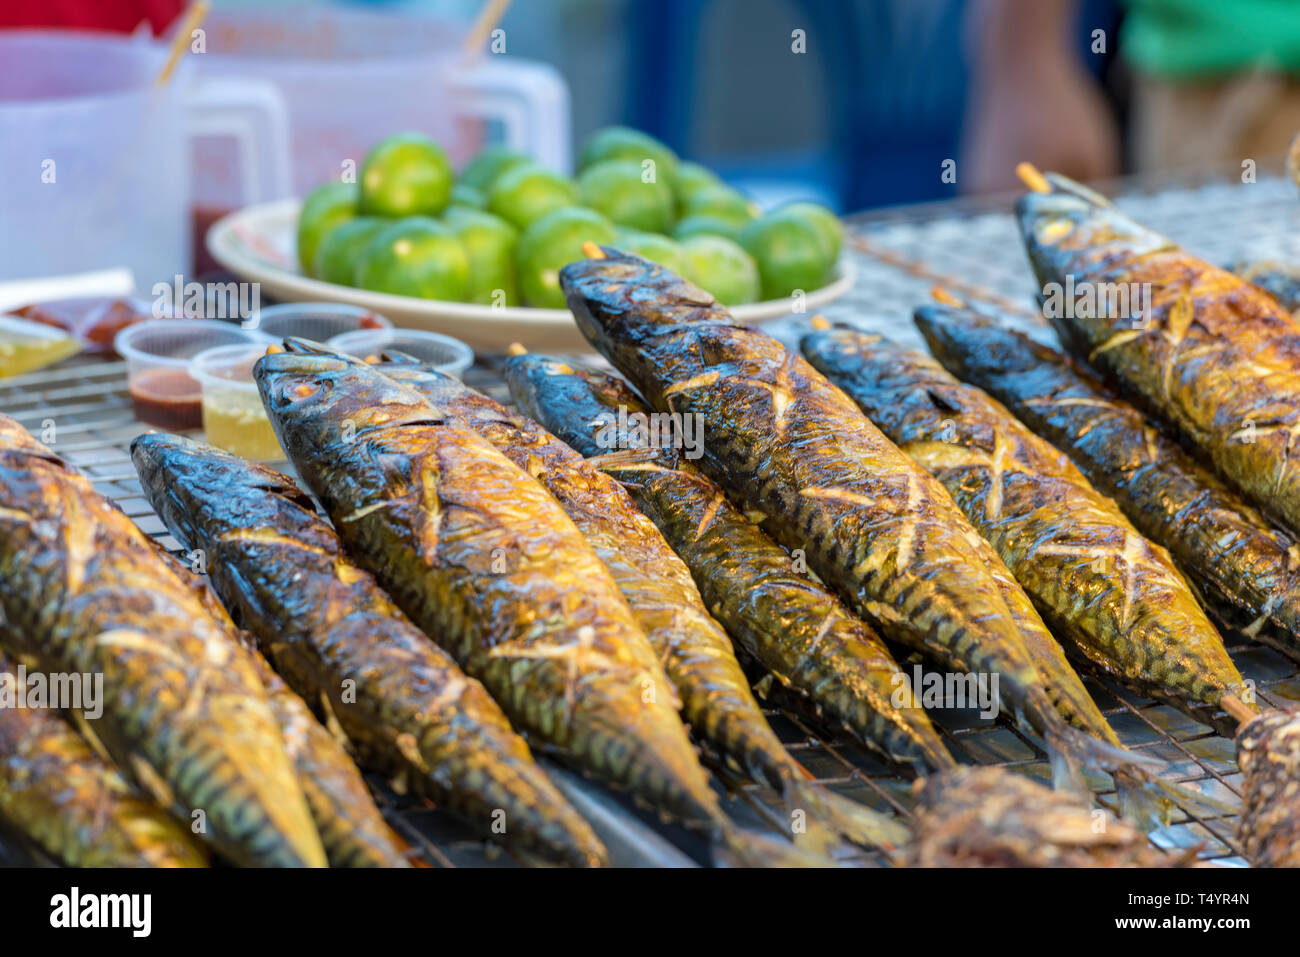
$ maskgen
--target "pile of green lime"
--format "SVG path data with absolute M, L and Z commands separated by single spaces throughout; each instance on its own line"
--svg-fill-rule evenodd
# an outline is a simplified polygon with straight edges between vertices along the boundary
M 696 283 L 727 305 L 782 297 L 823 287 L 830 279 L 842 242 L 842 224 L 830 209 L 811 203 L 790 203 L 767 212 L 701 164 L 681 161 L 666 145 L 639 131 L 611 126 L 592 135 L 581 149 L 576 180 L 545 168 L 523 153 L 501 146 L 483 150 L 456 176 L 443 149 L 422 134 L 401 132 L 378 143 L 365 158 L 357 183 L 329 183 L 313 191 L 303 204 L 297 228 L 298 255 L 305 274 L 330 282 L 393 294 L 503 306 L 564 307 L 557 274 L 565 264 L 582 258 L 584 242 L 616 246 L 654 261 Z

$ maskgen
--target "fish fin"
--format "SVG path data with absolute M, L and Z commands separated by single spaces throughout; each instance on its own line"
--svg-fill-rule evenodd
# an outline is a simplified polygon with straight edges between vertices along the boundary
M 720 832 L 713 851 L 715 862 L 718 866 L 753 868 L 780 867 L 799 868 L 834 867 L 836 862 L 827 857 L 796 846 L 780 839 L 732 827 L 728 827 Z
M 1174 809 L 1198 811 L 1211 815 L 1240 814 L 1240 808 L 1180 784 L 1162 779 L 1143 767 L 1127 766 L 1114 771 L 1117 791 L 1120 798 L 1122 815 L 1146 832 L 1170 824 Z
M 1055 731 L 1046 738 L 1051 761 L 1054 788 L 1058 790 L 1070 790 L 1086 796 L 1091 793 L 1082 775 L 1083 767 L 1110 771 L 1122 767 L 1164 767 L 1164 761 L 1132 752 L 1122 747 L 1093 737 L 1075 728 L 1066 727 Z
M 785 787 L 785 800 L 791 816 L 800 811 L 804 812 L 804 830 L 802 834 L 796 833 L 796 844 L 822 854 L 828 854 L 843 840 L 867 847 L 877 847 L 891 852 L 907 843 L 910 837 L 909 829 L 897 820 L 826 789 L 812 781 L 792 780 Z

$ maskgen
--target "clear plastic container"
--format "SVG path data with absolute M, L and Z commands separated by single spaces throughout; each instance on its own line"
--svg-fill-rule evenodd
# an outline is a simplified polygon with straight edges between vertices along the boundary
M 278 342 L 288 337 L 298 337 L 322 343 L 349 332 L 392 328 L 392 324 L 387 318 L 372 311 L 356 306 L 341 304 L 308 302 L 283 304 L 262 309 L 258 314 L 252 328 Z
M 361 358 L 377 355 L 385 351 L 402 352 L 430 365 L 438 371 L 459 378 L 473 364 L 474 356 L 471 348 L 459 340 L 438 333 L 409 329 L 381 329 L 351 332 L 331 338 L 326 345 L 340 352 Z
M 253 376 L 254 363 L 266 352 L 266 344 L 244 344 L 218 347 L 206 350 L 193 358 L 188 369 L 201 388 L 202 424 L 209 444 L 243 457 L 259 461 L 279 461 L 284 456 L 266 413 Z
M 198 429 L 202 423 L 200 386 L 189 371 L 190 361 L 201 352 L 220 346 L 243 345 L 259 345 L 263 350 L 268 341 L 258 334 L 234 324 L 208 319 L 160 319 L 146 321 L 129 326 L 118 333 L 114 341 L 114 350 L 127 361 L 128 386 L 136 416 L 139 420 L 158 427 L 178 431 Z

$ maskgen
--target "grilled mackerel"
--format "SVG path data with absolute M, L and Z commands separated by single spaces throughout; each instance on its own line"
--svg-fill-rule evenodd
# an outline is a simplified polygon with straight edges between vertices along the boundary
M 763 516 L 762 527 L 788 549 L 804 549 L 809 566 L 886 636 L 924 651 L 952 670 L 997 676 L 1002 706 L 1058 744 L 1069 729 L 1056 713 L 1008 611 L 1001 588 L 986 566 L 984 546 L 942 486 L 899 451 L 847 398 L 799 355 L 758 331 L 736 325 L 711 295 L 644 259 L 607 249 L 603 257 L 569 264 L 561 272 L 561 284 L 582 332 L 659 411 L 701 414 L 706 433 L 701 463 L 714 479 Z
M 0 707 L 0 821 L 57 861 L 69 867 L 201 867 L 206 865 L 206 853 L 187 831 L 142 796 L 57 713 L 43 707 L 17 707 L 10 701 Z M 0 686 L 9 685 L 9 692 L 16 693 L 20 676 L 17 663 L 0 652 Z
M 121 769 L 183 824 L 193 827 L 221 853 L 236 863 L 255 866 L 326 866 L 326 856 L 252 660 L 128 517 L 102 498 L 89 483 L 8 417 L 0 418 L 0 630 L 15 641 L 15 654 L 32 658 L 43 671 L 103 674 L 105 703 L 103 717 L 87 724 Z
M 1165 550 L 1142 537 L 1112 502 L 1094 490 L 1065 455 L 1028 430 L 993 398 L 956 380 L 930 357 L 852 329 L 831 329 L 806 335 L 801 346 L 812 363 L 842 388 L 900 447 L 942 482 L 977 529 L 991 542 L 1051 628 L 1098 668 L 1146 692 L 1158 693 L 1191 706 L 1222 707 L 1224 696 L 1243 696 L 1245 686 L 1216 632 Z
M 516 402 L 585 456 L 617 458 L 610 450 L 652 450 L 655 460 L 602 466 L 623 485 L 689 568 L 711 613 L 725 626 L 743 652 L 783 685 L 799 692 L 870 747 L 894 761 L 923 770 L 950 767 L 954 763 L 922 709 L 913 702 L 910 684 L 877 636 L 821 586 L 797 570 L 794 559 L 728 502 L 716 484 L 665 448 L 655 449 L 646 432 L 627 429 L 626 421 L 649 413 L 623 381 L 536 354 L 508 358 L 504 372 Z
M 344 556 L 338 537 L 291 480 L 272 470 L 178 436 L 151 434 L 137 437 L 130 450 L 145 493 L 170 530 L 186 548 L 203 550 L 212 585 L 240 626 L 250 631 L 283 677 L 307 701 L 319 703 L 337 723 L 365 765 L 403 782 L 401 786 L 452 810 L 484 834 L 552 861 L 582 865 L 601 863 L 605 851 L 588 826 L 555 789 L 487 691 L 410 622 L 367 573 Z M 494 813 L 505 812 L 506 832 L 493 834 Z
M 401 608 L 489 689 L 515 724 L 576 763 L 693 824 L 719 831 L 728 826 L 677 714 L 670 685 L 612 578 L 554 499 L 478 434 L 439 423 L 436 410 L 416 393 L 361 362 L 330 356 L 281 353 L 260 358 L 254 373 L 281 444 L 330 517 L 350 553 L 372 572 Z
M 1300 549 L 1293 538 L 1277 529 L 1172 441 L 1150 425 L 1143 415 L 1066 357 L 972 311 L 933 306 L 917 310 L 916 321 L 936 357 L 952 374 L 989 392 L 1028 427 L 1068 455 L 1096 489 L 1113 499 L 1142 534 L 1166 547 L 1178 565 L 1222 618 L 1292 657 L 1300 658 Z
M 1262 867 L 1300 867 L 1300 714 L 1294 711 L 1276 710 L 1265 713 L 1245 724 L 1237 734 L 1237 756 L 1243 779 L 1243 801 L 1237 831 L 1246 856 L 1252 865 Z
M 1150 310 L 1124 309 L 1117 295 L 1115 308 L 1051 310 L 1070 314 L 1053 320 L 1064 342 L 1145 411 L 1177 433 L 1209 461 L 1219 474 L 1259 507 L 1300 532 L 1300 324 L 1270 295 L 1235 275 L 1188 254 L 1171 241 L 1135 223 L 1095 193 L 1062 177 L 1049 176 L 1052 192 L 1024 195 L 1017 207 L 1024 241 L 1040 283 L 1090 282 L 1103 290 L 1150 290 Z

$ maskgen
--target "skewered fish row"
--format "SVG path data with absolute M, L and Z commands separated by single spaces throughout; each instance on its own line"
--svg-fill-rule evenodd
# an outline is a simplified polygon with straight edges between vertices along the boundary
M 729 503 L 716 485 L 669 450 L 656 450 L 656 460 L 601 466 L 630 492 L 638 506 L 650 517 L 690 569 L 709 608 L 747 654 L 784 685 L 799 690 L 868 745 L 894 761 L 924 769 L 950 768 L 954 762 L 912 694 L 910 683 L 876 635 L 812 579 L 796 571 L 795 560 Z M 516 402 L 584 455 L 611 458 L 610 449 L 653 449 L 645 432 L 635 435 L 617 423 L 620 409 L 626 421 L 649 413 L 623 381 L 532 354 L 508 358 L 504 372 Z
M 87 479 L 67 466 L 13 420 L 0 415 L 0 611 L 6 636 L 16 654 L 34 660 L 43 671 L 103 674 L 104 707 L 101 719 L 84 722 L 121 770 L 183 824 L 193 824 L 221 855 L 245 865 L 326 866 L 326 856 L 252 661 L 128 517 L 102 498 Z
M 943 483 L 971 521 L 993 545 L 1034 602 L 1046 623 L 1099 669 L 1145 691 L 1162 694 L 1192 707 L 1226 708 L 1236 717 L 1243 714 L 1245 686 L 1214 629 L 1165 550 L 1143 538 L 1109 499 L 1097 493 L 1065 455 L 1027 429 L 993 398 L 956 380 L 929 356 L 852 329 L 831 329 L 806 335 L 801 346 L 812 363 L 845 391 L 897 444 Z
M 1237 756 L 1243 779 L 1243 802 L 1237 832 L 1248 860 L 1257 867 L 1300 867 L 1300 712 L 1277 710 L 1259 716 L 1243 726 L 1237 735 Z
M 1168 548 L 1177 564 L 1223 617 L 1292 657 L 1300 658 L 1300 549 L 1290 536 L 1276 529 L 1179 446 L 1150 425 L 1143 415 L 1066 357 L 970 310 L 927 305 L 916 312 L 917 324 L 936 358 L 954 375 L 989 392 L 1036 433 L 1070 456 L 1096 489 L 1113 499 L 1143 535 Z
M 0 821 L 59 862 L 70 867 L 201 867 L 206 865 L 206 854 L 190 833 L 135 790 L 110 763 L 101 758 L 67 721 L 48 708 L 16 707 L 10 703 L 0 707 Z M 16 688 L 19 677 L 17 663 L 0 652 L 0 680 Z
M 1065 343 L 1128 397 L 1203 454 L 1219 474 L 1263 510 L 1284 522 L 1293 532 L 1300 529 L 1300 470 L 1292 458 L 1300 425 L 1300 324 L 1273 297 L 1233 274 L 1190 255 L 1169 240 L 1127 218 L 1101 196 L 1063 177 L 1047 174 L 1048 191 L 1024 195 L 1017 206 L 1024 241 L 1039 282 L 1063 287 L 1084 281 L 1101 291 L 1115 290 L 1115 307 L 1051 310 L 1053 322 Z M 1143 290 L 1150 290 L 1150 304 L 1141 304 Z
M 661 809 L 716 835 L 726 850 L 742 857 L 796 860 L 793 849 L 736 830 L 725 817 L 685 734 L 668 681 L 613 579 L 557 503 L 535 481 L 474 432 L 441 424 L 437 411 L 416 392 L 361 362 L 336 356 L 278 352 L 259 359 L 254 373 L 276 433 L 303 479 L 321 501 L 350 553 L 372 572 L 401 608 L 488 688 L 515 724 L 581 767 L 624 786 Z
M 336 535 L 293 482 L 277 472 L 178 436 L 150 434 L 137 437 L 130 450 L 145 492 L 169 529 L 186 548 L 204 551 L 212 584 L 240 625 L 250 631 L 287 681 L 307 700 L 321 703 L 368 765 L 402 781 L 402 787 L 448 807 L 487 835 L 550 860 L 583 865 L 602 862 L 606 853 L 586 823 L 558 793 L 480 682 L 468 676 L 397 609 L 370 575 L 346 558 Z M 495 811 L 505 813 L 506 833 L 491 833 Z
M 591 465 L 579 454 L 536 422 L 449 377 L 411 361 L 386 362 L 379 368 L 388 376 L 419 391 L 447 424 L 479 433 L 553 495 L 610 572 L 679 694 L 683 716 L 694 733 L 750 779 L 780 790 L 790 811 L 802 811 L 801 829 L 806 841 L 829 849 L 835 838 L 826 828 L 863 843 L 888 843 L 892 826 L 866 809 L 837 797 L 814 784 L 767 725 L 733 650 L 730 638 L 709 613 L 688 570 L 650 520 L 637 507 L 619 483 Z
M 1005 709 L 1041 733 L 1058 756 L 1077 754 L 1089 763 L 1098 756 L 1097 744 L 1069 727 L 1054 708 L 987 564 L 988 549 L 941 485 L 901 453 L 844 395 L 798 355 L 757 330 L 737 326 L 712 296 L 649 261 L 606 249 L 601 257 L 569 264 L 561 272 L 561 284 L 581 330 L 657 410 L 702 415 L 708 435 L 700 462 L 713 478 L 763 516 L 761 526 L 788 549 L 804 549 L 809 566 L 886 636 L 927 653 L 952 670 L 997 677 L 999 694 Z
M 1071 794 L 1050 790 L 1022 775 L 996 768 L 963 768 L 917 782 L 919 793 L 915 816 L 916 837 L 907 854 L 910 867 L 1182 867 L 1195 864 L 1196 847 L 1169 854 L 1150 848 L 1143 833 L 1123 822 L 1108 817 L 1099 828 L 1094 809 Z

